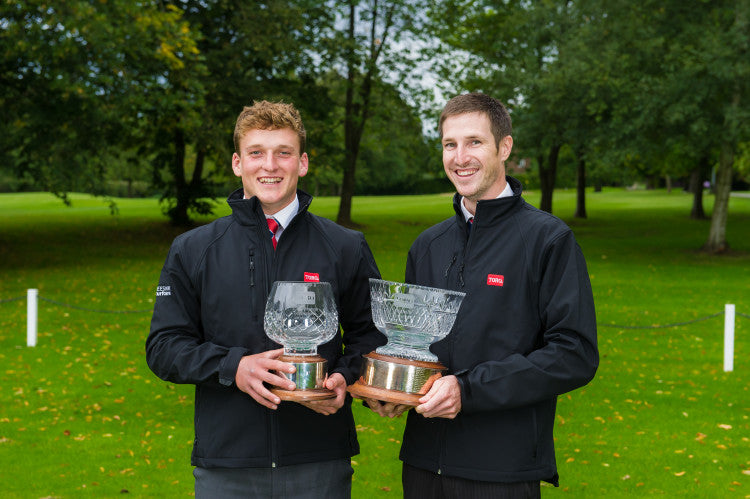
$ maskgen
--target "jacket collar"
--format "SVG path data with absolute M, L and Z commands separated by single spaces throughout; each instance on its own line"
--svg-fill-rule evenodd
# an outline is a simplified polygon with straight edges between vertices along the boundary
M 482 225 L 492 225 L 512 211 L 523 202 L 522 193 L 522 184 L 516 179 L 506 175 L 506 180 L 510 185 L 514 196 L 488 200 L 482 200 L 478 202 L 475 215 L 476 221 Z M 461 210 L 461 197 L 457 192 L 453 198 L 453 206 L 456 213 L 456 219 L 461 227 L 466 225 L 464 216 Z
M 244 193 L 241 187 L 230 194 L 226 201 L 232 210 L 232 215 L 241 225 L 254 226 L 259 225 L 266 227 L 265 217 L 259 201 L 255 196 L 248 199 L 244 199 Z M 307 211 L 312 201 L 312 196 L 298 188 L 297 193 L 299 201 L 299 206 L 298 215 Z

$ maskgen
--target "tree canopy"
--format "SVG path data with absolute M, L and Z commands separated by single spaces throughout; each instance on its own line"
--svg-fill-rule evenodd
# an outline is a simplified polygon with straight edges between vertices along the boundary
M 695 197 L 693 216 L 700 216 L 701 183 L 713 174 L 716 197 L 706 249 L 717 253 L 729 247 L 724 234 L 732 178 L 748 162 L 750 137 L 747 100 L 750 68 L 748 53 L 748 0 L 720 0 L 709 2 L 598 0 L 437 0 L 427 5 L 409 0 L 288 1 L 189 0 L 130 2 L 126 0 L 49 2 L 32 0 L 5 2 L 0 9 L 2 56 L 0 60 L 2 161 L 0 169 L 61 195 L 72 190 L 103 192 L 106 177 L 150 174 L 163 199 L 165 211 L 175 223 L 187 224 L 192 213 L 209 213 L 215 196 L 236 182 L 229 170 L 232 127 L 241 107 L 261 99 L 292 101 L 302 112 L 310 139 L 311 172 L 301 185 L 315 192 L 341 195 L 338 222 L 350 224 L 353 194 L 414 191 L 441 178 L 440 161 L 429 126 L 447 97 L 466 90 L 486 92 L 507 103 L 513 117 L 516 151 L 533 162 L 542 192 L 541 208 L 552 212 L 552 194 L 558 182 L 558 166 L 576 169 L 564 178 L 577 178 L 579 202 L 575 215 L 585 217 L 585 186 L 645 177 L 690 178 Z

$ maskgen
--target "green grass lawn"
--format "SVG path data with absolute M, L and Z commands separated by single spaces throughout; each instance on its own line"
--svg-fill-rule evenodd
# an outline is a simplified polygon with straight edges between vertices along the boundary
M 2 194 L 0 202 L 0 496 L 12 498 L 75 497 L 182 497 L 191 495 L 193 482 L 189 460 L 192 436 L 192 388 L 159 381 L 145 365 L 144 346 L 157 279 L 170 242 L 181 231 L 165 223 L 154 200 L 118 200 L 119 214 L 112 217 L 104 200 L 74 194 L 71 209 L 49 194 Z M 731 198 L 727 235 L 734 252 L 725 256 L 708 256 L 698 251 L 708 235 L 709 222 L 688 220 L 691 198 L 682 192 L 609 190 L 588 194 L 588 220 L 573 220 L 574 191 L 555 193 L 554 212 L 572 226 L 588 261 L 597 308 L 601 363 L 596 379 L 586 387 L 560 397 L 555 432 L 561 488 L 543 487 L 543 497 L 630 497 L 635 495 L 750 498 L 750 199 Z M 407 249 L 420 231 L 452 214 L 450 196 L 355 197 L 353 217 L 361 224 L 385 278 L 402 281 Z M 355 459 L 354 498 L 400 497 L 400 463 L 397 459 L 404 419 L 384 420 L 354 403 L 362 451 Z M 735 372 L 723 373 L 723 314 L 725 303 L 737 304 Z M 26 348 L 26 302 L 26 288 L 39 288 L 39 346 Z M 311 211 L 334 219 L 337 198 L 316 198 Z M 526 199 L 537 205 L 540 193 L 530 192 Z M 216 214 L 229 213 L 222 204 Z

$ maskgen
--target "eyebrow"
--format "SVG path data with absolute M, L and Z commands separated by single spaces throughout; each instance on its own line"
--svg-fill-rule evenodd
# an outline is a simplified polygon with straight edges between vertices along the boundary
M 482 135 L 474 134 L 475 135 L 470 135 L 462 138 L 468 140 L 473 140 L 477 139 L 482 140 L 487 140 L 485 139 L 487 138 Z M 442 143 L 449 142 L 457 142 L 457 139 L 455 139 L 451 137 L 443 137 L 442 142 L 441 140 Z
M 295 149 L 294 145 L 288 144 L 278 144 L 278 145 L 270 147 L 272 149 L 282 149 L 293 150 Z M 244 147 L 245 150 L 258 149 L 264 149 L 269 148 L 262 144 L 250 144 Z

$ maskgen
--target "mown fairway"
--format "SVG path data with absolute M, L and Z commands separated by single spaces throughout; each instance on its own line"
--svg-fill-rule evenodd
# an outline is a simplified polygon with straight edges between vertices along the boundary
M 111 216 L 104 201 L 75 195 L 70 209 L 48 194 L 0 194 L 0 496 L 10 498 L 77 497 L 183 497 L 191 495 L 193 483 L 189 458 L 192 435 L 192 388 L 161 382 L 146 368 L 144 348 L 156 282 L 171 239 L 181 231 L 167 225 L 154 200 L 118 200 L 119 215 Z M 588 195 L 588 220 L 572 220 L 574 192 L 556 192 L 554 212 L 572 226 L 588 260 L 597 306 L 601 363 L 596 379 L 587 387 L 560 397 L 555 431 L 561 488 L 543 487 L 543 497 L 750 497 L 750 198 L 731 198 L 728 237 L 734 253 L 717 258 L 697 252 L 707 237 L 709 222 L 688 220 L 691 198 L 682 192 L 612 190 Z M 385 279 L 402 280 L 407 248 L 419 232 L 451 214 L 449 196 L 355 198 L 353 217 L 361 223 Z M 384 420 L 355 403 L 362 453 L 355 457 L 354 498 L 400 497 L 400 463 L 397 459 L 404 419 Z M 722 372 L 724 304 L 737 304 L 735 372 Z M 40 289 L 38 347 L 26 348 L 26 288 Z M 312 211 L 334 218 L 338 199 L 315 199 Z M 540 196 L 532 191 L 526 198 L 536 205 Z M 222 202 L 217 214 L 228 213 Z

